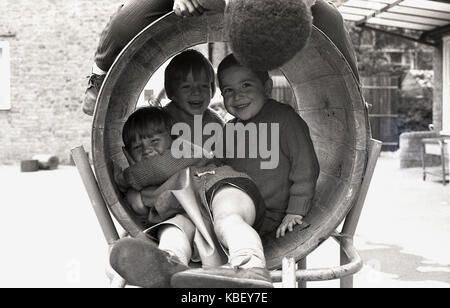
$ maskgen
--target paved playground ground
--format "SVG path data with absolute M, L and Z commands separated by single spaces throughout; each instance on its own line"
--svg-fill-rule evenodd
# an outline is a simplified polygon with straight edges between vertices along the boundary
M 75 167 L 62 165 L 58 170 L 29 173 L 20 173 L 19 166 L 0 166 L 0 234 L 2 246 L 0 257 L 0 287 L 108 287 L 108 281 L 105 274 L 105 265 L 107 261 L 107 246 Z M 450 287 L 450 185 L 443 186 L 437 179 L 430 179 L 423 183 L 420 168 L 400 169 L 396 154 L 383 152 L 378 162 L 355 238 L 355 244 L 365 263 L 364 267 L 355 277 L 354 287 Z M 336 242 L 330 238 L 308 257 L 308 267 L 327 267 L 339 264 L 339 250 Z M 308 287 L 339 287 L 338 281 L 308 283 Z

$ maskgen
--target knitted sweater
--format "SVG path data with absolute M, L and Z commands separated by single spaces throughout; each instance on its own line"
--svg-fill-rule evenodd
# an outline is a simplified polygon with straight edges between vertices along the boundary
M 310 136 L 309 129 L 304 121 L 291 106 L 280 103 L 269 99 L 257 115 L 248 121 L 241 121 L 235 118 L 228 123 L 255 123 L 258 129 L 258 138 L 261 132 L 260 123 L 268 123 L 269 128 L 271 123 L 279 123 L 279 154 L 279 162 L 277 167 L 272 169 L 261 169 L 261 162 L 265 160 L 258 154 L 258 158 L 224 158 L 224 163 L 237 171 L 247 173 L 255 182 L 266 204 L 266 215 L 271 215 L 280 222 L 286 213 L 305 216 L 309 211 L 319 173 L 319 166 Z M 269 140 L 267 149 L 273 149 L 275 145 Z M 246 136 L 246 144 L 249 144 L 249 136 Z M 231 155 L 228 148 L 227 154 Z M 235 149 L 237 144 L 235 140 Z

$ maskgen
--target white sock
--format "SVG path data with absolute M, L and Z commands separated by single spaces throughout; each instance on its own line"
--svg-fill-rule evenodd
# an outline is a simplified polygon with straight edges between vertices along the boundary
M 182 251 L 175 251 L 167 249 L 161 249 L 168 253 L 172 256 L 176 256 L 182 264 L 188 266 L 190 259 L 186 253 Z
M 263 268 L 266 266 L 265 261 L 263 250 L 258 247 L 255 247 L 251 249 L 242 249 L 235 251 L 230 251 L 230 255 L 229 260 L 230 265 L 237 268 L 237 267 L 246 269 L 253 268 Z
M 106 72 L 101 69 L 94 63 L 92 67 L 92 73 L 98 75 L 104 75 L 108 72 Z

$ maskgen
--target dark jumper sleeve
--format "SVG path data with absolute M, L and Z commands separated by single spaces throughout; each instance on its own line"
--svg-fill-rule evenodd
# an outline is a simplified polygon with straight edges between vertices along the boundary
M 280 143 L 282 151 L 288 156 L 291 163 L 291 168 L 289 172 L 289 180 L 293 182 L 289 190 L 290 196 L 286 213 L 305 216 L 310 209 L 315 190 L 316 183 L 319 173 L 319 165 L 310 135 L 308 125 L 292 108 L 292 112 L 288 112 L 284 121 L 282 122 L 280 136 L 284 136 Z

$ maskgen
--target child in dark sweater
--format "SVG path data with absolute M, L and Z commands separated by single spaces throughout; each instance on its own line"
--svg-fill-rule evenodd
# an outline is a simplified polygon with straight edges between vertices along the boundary
M 311 208 L 316 183 L 319 173 L 319 167 L 307 124 L 291 106 L 280 103 L 270 99 L 272 88 L 272 82 L 267 72 L 255 72 L 239 64 L 233 55 L 229 55 L 220 64 L 217 73 L 219 84 L 227 111 L 236 117 L 226 125 L 239 123 L 243 125 L 256 124 L 259 142 L 267 127 L 277 128 L 268 140 L 267 148 L 277 149 L 275 163 L 268 168 L 263 169 L 261 163 L 265 160 L 259 155 L 255 158 L 249 157 L 239 158 L 227 148 L 224 162 L 238 171 L 246 173 L 254 180 L 262 195 L 266 205 L 266 213 L 265 220 L 260 235 L 276 230 L 276 237 L 284 236 L 286 231 L 292 231 L 294 226 L 303 224 L 303 219 Z M 248 146 L 251 141 L 248 137 L 245 142 Z M 236 148 L 238 144 L 231 148 Z

